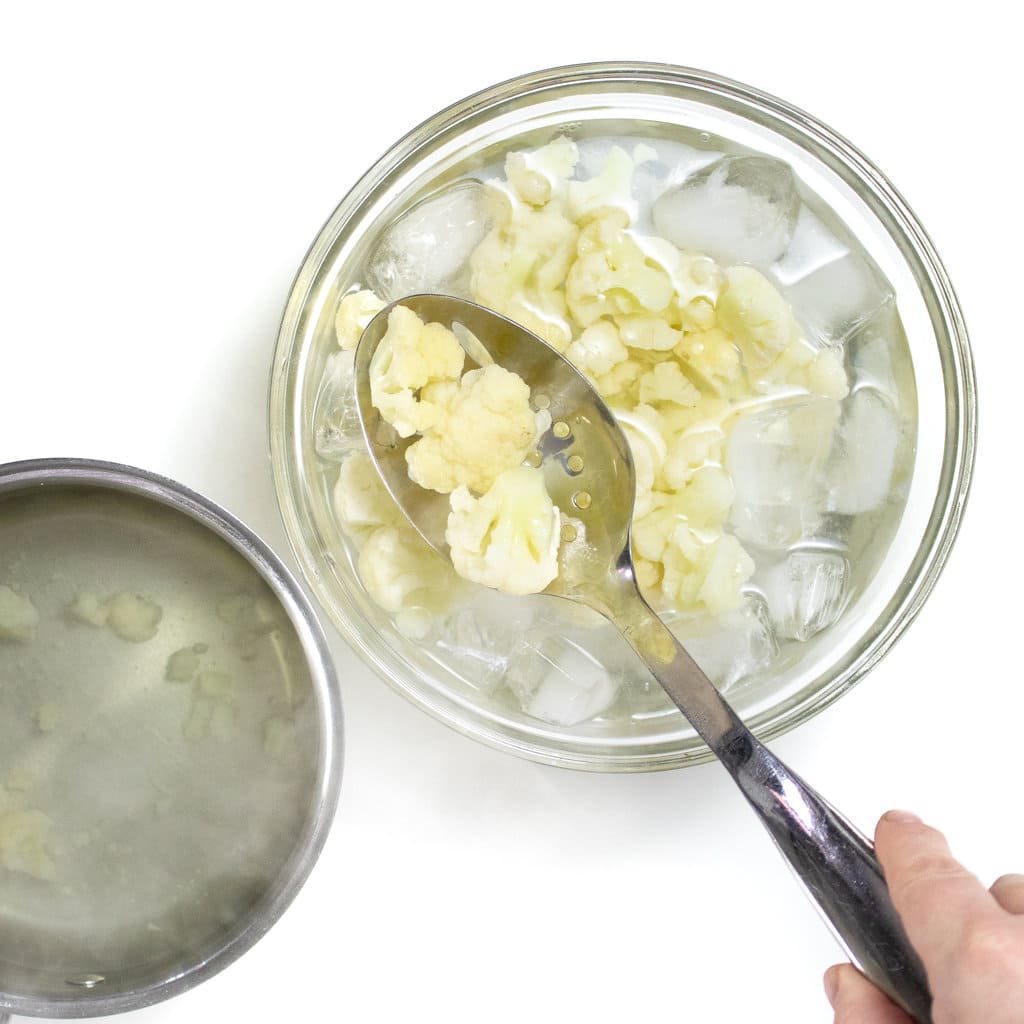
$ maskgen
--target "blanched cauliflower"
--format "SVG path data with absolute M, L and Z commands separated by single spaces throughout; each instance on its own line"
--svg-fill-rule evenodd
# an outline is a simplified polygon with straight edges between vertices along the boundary
M 345 295 L 339 304 L 335 319 L 335 330 L 337 343 L 342 350 L 349 351 L 355 349 L 363 332 L 374 316 L 384 308 L 385 303 L 370 290 L 362 290 Z
M 566 318 L 566 306 L 563 283 L 575 255 L 578 227 L 564 215 L 562 202 L 544 200 L 543 205 L 530 205 L 547 193 L 549 197 L 560 191 L 550 163 L 544 172 L 524 169 L 523 174 L 540 174 L 548 184 L 541 186 L 537 177 L 530 177 L 531 184 L 522 188 L 532 197 L 525 203 L 517 191 L 491 183 L 490 188 L 493 228 L 470 256 L 471 288 L 475 300 L 524 325 L 561 352 L 571 341 L 571 330 Z M 567 160 L 561 168 L 572 172 Z
M 718 531 L 699 531 L 686 524 L 678 524 L 668 539 L 662 559 L 663 572 L 661 587 L 664 596 L 680 611 L 705 611 L 717 615 L 741 606 L 744 600 L 741 588 L 753 573 L 755 564 L 734 535 Z
M 650 260 L 633 235 L 627 231 L 627 216 L 616 211 L 605 215 L 587 225 L 580 234 L 577 259 L 572 264 L 565 279 L 566 301 L 574 319 L 583 327 L 589 326 L 604 316 L 656 314 L 666 310 L 676 293 L 671 278 L 664 268 Z
M 533 206 L 544 206 L 557 193 L 565 189 L 567 181 L 573 173 L 579 156 L 577 146 L 568 138 L 561 137 L 533 151 L 519 151 L 508 154 L 505 161 L 506 179 L 515 192 L 519 199 Z
M 426 324 L 411 310 L 398 305 L 388 316 L 388 328 L 374 352 L 369 369 L 371 400 L 384 419 L 393 426 L 402 438 L 437 424 L 438 412 L 430 402 L 421 407 L 417 392 L 433 383 L 456 380 L 463 370 L 465 354 L 455 335 L 439 323 Z
M 333 507 L 342 528 L 351 538 L 362 539 L 376 527 L 404 522 L 404 516 L 387 490 L 368 453 L 357 452 L 348 456 L 339 466 L 338 477 L 332 493 Z
M 596 382 L 609 374 L 618 366 L 629 358 L 629 352 L 620 337 L 618 328 L 612 321 L 600 320 L 585 329 L 575 341 L 566 349 L 565 355 L 581 372 Z
M 651 601 L 681 613 L 721 614 L 741 606 L 754 563 L 732 531 L 747 537 L 737 525 L 737 498 L 728 439 L 746 415 L 804 393 L 838 403 L 849 391 L 841 350 L 822 350 L 808 342 L 784 296 L 766 275 L 744 264 L 723 268 L 705 253 L 683 249 L 643 230 L 636 197 L 650 191 L 636 167 L 658 156 L 651 148 L 610 146 L 597 173 L 583 176 L 577 145 L 565 137 L 543 146 L 506 155 L 504 179 L 486 182 L 490 229 L 469 258 L 471 298 L 526 326 L 562 353 L 595 384 L 622 426 L 633 454 L 637 484 L 632 536 L 637 578 Z M 411 480 L 452 497 L 447 536 L 458 575 L 511 593 L 543 590 L 557 572 L 559 521 L 539 472 L 522 467 L 550 422 L 532 411 L 527 384 L 497 365 L 463 374 L 463 352 L 451 333 L 397 310 L 375 359 L 372 401 L 404 438 L 419 435 L 405 451 Z M 434 558 L 391 501 L 369 461 L 356 458 L 342 463 L 333 497 L 340 526 L 362 546 L 358 569 L 372 598 L 407 624 L 456 581 L 452 567 Z M 340 302 L 335 323 L 340 347 L 350 349 L 381 304 L 370 292 L 355 292 Z M 817 461 L 831 449 L 830 421 L 825 417 L 814 442 Z
M 399 613 L 420 609 L 430 610 L 442 605 L 453 583 L 451 567 L 408 525 L 379 527 L 368 537 L 359 554 L 358 563 L 359 576 L 371 597 L 385 611 Z
M 748 266 L 736 266 L 726 269 L 726 283 L 717 303 L 717 324 L 732 335 L 742 351 L 745 359 L 754 367 L 762 367 L 771 363 L 799 337 L 800 331 L 790 308 L 776 288 L 758 271 Z
M 39 613 L 30 599 L 18 593 L 8 586 L 0 584 L 0 640 L 10 640 L 28 642 L 34 638 L 39 621 Z
M 461 486 L 452 495 L 446 535 L 455 569 L 463 578 L 512 594 L 530 594 L 542 591 L 558 574 L 559 513 L 547 492 L 541 470 L 519 467 L 503 472 L 481 498 L 474 498 L 467 488 Z
M 443 414 L 438 428 L 429 430 L 406 450 L 410 479 L 424 487 L 446 494 L 463 485 L 478 494 L 486 492 L 500 474 L 519 465 L 535 446 L 538 434 L 538 420 L 530 405 L 530 390 L 521 378 L 496 364 L 467 372 L 444 399 Z

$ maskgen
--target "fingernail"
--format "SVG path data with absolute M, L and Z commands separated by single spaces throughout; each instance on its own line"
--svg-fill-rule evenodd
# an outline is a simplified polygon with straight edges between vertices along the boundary
M 912 812 L 898 809 L 888 811 L 884 814 L 884 818 L 891 823 L 900 824 L 910 824 L 921 823 L 921 818 Z
M 831 967 L 825 972 L 823 980 L 825 993 L 830 1005 L 834 1010 L 835 1006 L 835 998 L 838 991 L 840 978 L 840 969 L 837 965 Z

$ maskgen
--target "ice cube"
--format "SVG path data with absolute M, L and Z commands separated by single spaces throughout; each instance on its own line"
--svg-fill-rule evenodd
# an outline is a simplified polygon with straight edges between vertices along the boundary
M 869 385 L 900 407 L 914 402 L 914 382 L 906 336 L 895 305 L 888 302 L 878 314 L 862 324 L 849 338 L 846 347 L 855 385 Z
M 351 451 L 365 448 L 355 401 L 353 358 L 353 352 L 337 351 L 328 356 L 315 400 L 313 412 L 314 440 L 315 449 L 320 457 L 333 462 L 341 462 Z
M 873 387 L 860 387 L 844 400 L 833 452 L 827 468 L 828 484 L 827 509 L 845 515 L 856 515 L 878 507 L 889 497 L 892 488 L 898 453 L 905 430 L 890 401 Z
M 538 628 L 529 631 L 522 636 L 509 665 L 506 682 L 526 714 L 556 725 L 569 726 L 578 724 L 592 718 L 610 706 L 618 694 L 619 684 L 597 658 L 579 640 L 553 632 L 548 628 Z
M 473 250 L 483 239 L 488 229 L 484 186 L 476 180 L 467 180 L 447 187 L 419 202 L 386 229 L 368 262 L 366 274 L 367 284 L 381 299 L 392 301 L 410 294 L 427 291 L 444 292 L 468 297 L 468 259 Z
M 817 396 L 806 396 L 795 401 L 750 412 L 738 419 L 727 442 L 725 465 L 732 478 L 736 494 L 730 520 L 740 539 L 771 550 L 785 547 L 814 531 L 825 495 L 824 471 L 832 445 L 832 437 L 838 411 L 838 402 Z
M 782 162 L 766 156 L 725 157 L 694 174 L 680 185 L 661 194 L 653 209 L 653 220 L 656 232 L 680 248 L 701 251 L 723 264 L 747 263 L 764 268 L 774 261 L 787 249 L 796 224 L 800 203 L 792 170 Z
M 444 621 L 434 645 L 441 660 L 467 683 L 475 688 L 486 691 L 493 691 L 506 676 L 512 655 L 521 642 L 522 635 L 529 630 L 545 605 L 540 603 L 546 599 L 505 595 L 486 588 L 475 588 L 471 600 L 455 608 Z
M 855 243 L 840 229 L 834 230 L 804 206 L 800 211 L 788 249 L 772 268 L 771 274 L 780 285 L 797 318 L 810 340 L 820 345 L 835 347 L 842 345 L 860 326 L 877 315 L 887 305 L 893 303 L 893 288 L 876 264 L 864 253 L 855 249 Z
M 669 617 L 666 622 L 692 657 L 718 688 L 724 692 L 743 680 L 768 666 L 778 652 L 778 644 L 765 602 L 759 596 L 751 595 L 740 608 L 718 616 L 693 616 Z
M 762 582 L 771 620 L 779 637 L 805 641 L 835 622 L 843 610 L 849 596 L 850 566 L 845 556 L 834 550 L 798 548 L 790 551 L 783 560 L 763 575 Z

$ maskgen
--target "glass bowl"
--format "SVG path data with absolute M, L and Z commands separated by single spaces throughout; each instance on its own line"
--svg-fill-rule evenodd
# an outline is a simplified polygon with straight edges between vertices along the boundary
M 852 595 L 839 620 L 727 690 L 729 699 L 758 736 L 768 740 L 814 715 L 842 695 L 875 664 L 909 625 L 936 581 L 955 537 L 969 487 L 975 444 L 975 384 L 966 330 L 951 284 L 926 234 L 894 187 L 861 153 L 816 119 L 758 90 L 704 72 L 666 65 L 613 63 L 572 66 L 540 72 L 499 84 L 443 110 L 396 143 L 356 184 L 320 231 L 298 273 L 285 311 L 273 362 L 269 401 L 270 445 L 276 489 L 290 541 L 310 587 L 342 635 L 385 681 L 425 711 L 470 737 L 534 761 L 579 769 L 626 772 L 701 763 L 711 755 L 695 732 L 657 691 L 645 693 L 637 679 L 624 686 L 628 699 L 573 725 L 557 725 L 526 714 L 493 679 L 501 676 L 504 654 L 497 648 L 473 670 L 438 655 L 437 646 L 403 633 L 364 591 L 331 504 L 338 465 L 319 451 L 314 423 L 335 344 L 334 317 L 342 296 L 369 283 L 382 291 L 461 290 L 460 182 L 491 174 L 509 150 L 530 148 L 567 134 L 583 147 L 611 138 L 656 141 L 659 161 L 680 178 L 679 166 L 708 164 L 717 155 L 768 157 L 793 169 L 799 219 L 775 268 L 795 311 L 807 328 L 867 360 L 873 338 L 898 338 L 909 358 L 890 373 L 903 412 L 897 450 L 898 499 L 885 519 L 869 518 L 860 528 Z M 561 632 L 579 638 L 568 671 L 586 670 L 589 623 L 574 622 L 568 604 L 544 597 L 510 600 L 487 613 L 520 633 L 539 619 L 564 622 Z M 454 228 L 439 244 L 428 238 L 432 279 L 424 281 L 394 252 L 395 222 L 404 224 L 404 244 L 423 245 L 417 203 L 436 197 L 454 197 L 443 215 Z M 851 261 L 821 254 L 821 231 L 855 253 Z M 852 307 L 840 315 L 829 304 L 837 295 Z M 492 598 L 481 590 L 469 603 L 483 609 Z

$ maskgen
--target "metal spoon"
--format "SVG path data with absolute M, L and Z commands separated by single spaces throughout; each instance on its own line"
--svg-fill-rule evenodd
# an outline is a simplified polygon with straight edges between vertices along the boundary
M 562 544 L 559 575 L 544 591 L 595 608 L 620 630 L 655 678 L 729 772 L 851 958 L 864 974 L 919 1022 L 930 1022 L 931 999 L 924 969 L 899 920 L 870 841 L 756 739 L 643 598 L 636 583 L 630 541 L 635 489 L 634 463 L 624 434 L 591 383 L 557 352 L 528 330 L 488 309 L 450 296 L 414 295 L 387 306 L 368 325 L 355 352 L 356 403 L 369 450 L 389 491 L 423 537 L 441 554 L 449 553 L 443 533 L 449 509 L 448 496 L 425 490 L 410 481 L 403 452 L 415 438 L 401 440 L 370 402 L 369 366 L 394 305 L 406 306 L 426 322 L 437 322 L 455 330 L 473 363 L 495 362 L 524 378 L 536 403 L 548 402 L 554 425 L 538 443 L 547 487 L 557 507 L 585 526 L 585 544 Z

